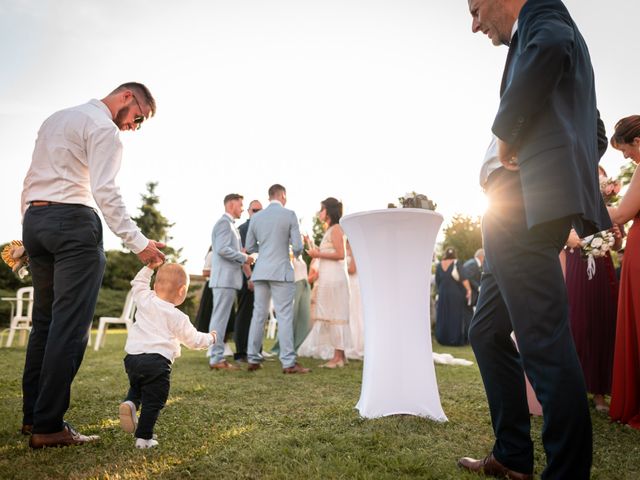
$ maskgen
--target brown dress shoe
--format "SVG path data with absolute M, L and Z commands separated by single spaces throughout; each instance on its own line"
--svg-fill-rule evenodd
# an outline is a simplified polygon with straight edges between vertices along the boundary
M 46 447 L 59 447 L 80 445 L 96 441 L 100 438 L 96 435 L 87 436 L 81 434 L 74 429 L 66 421 L 63 430 L 55 433 L 45 434 L 32 433 L 32 434 L 29 440 L 29 446 L 34 449 L 38 449 Z
M 305 374 L 310 372 L 311 370 L 307 368 L 302 367 L 299 363 L 296 363 L 295 365 L 291 367 L 285 368 L 282 370 L 284 374 Z
M 251 363 L 249 362 L 248 364 L 247 371 L 252 372 L 258 370 L 262 368 L 262 365 L 259 363 Z
M 485 458 L 478 460 L 468 457 L 461 458 L 458 462 L 458 466 L 464 469 L 472 472 L 479 473 L 490 476 L 505 478 L 512 480 L 533 480 L 533 475 L 513 471 L 509 469 L 496 460 L 492 453 Z
M 25 424 L 23 424 L 21 428 L 21 434 L 27 436 L 32 434 L 33 425 Z
M 231 364 L 225 360 L 222 361 L 214 364 L 209 364 L 209 368 L 213 370 L 229 370 L 234 371 L 239 370 L 239 367 L 235 365 Z

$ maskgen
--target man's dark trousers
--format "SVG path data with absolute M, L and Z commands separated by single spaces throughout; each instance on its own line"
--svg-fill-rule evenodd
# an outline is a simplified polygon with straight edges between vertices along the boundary
M 566 290 L 558 256 L 567 238 L 572 220 L 566 217 L 527 229 L 519 173 L 500 168 L 490 176 L 487 189 L 490 205 L 483 219 L 483 242 L 486 256 L 478 304 L 470 329 L 469 336 L 481 373 L 487 394 L 496 441 L 493 452 L 497 460 L 510 469 L 524 473 L 533 472 L 533 447 L 530 436 L 530 420 L 527 402 L 523 366 L 543 408 L 544 420 L 542 437 L 548 464 L 541 478 L 588 479 L 592 455 L 591 424 L 583 375 L 569 329 Z M 520 355 L 509 338 L 512 329 L 517 339 Z
M 55 204 L 28 208 L 23 220 L 23 240 L 30 259 L 30 268 L 34 289 L 34 301 L 31 330 L 26 356 L 23 378 L 23 424 L 33 425 L 33 433 L 53 433 L 63 430 L 63 417 L 69 406 L 71 384 L 81 364 L 89 336 L 89 332 L 104 271 L 105 261 L 102 238 L 102 224 L 96 212 L 89 207 L 69 204 Z
M 244 274 L 242 287 L 238 293 L 238 308 L 236 313 L 233 337 L 237 352 L 233 355 L 236 360 L 245 360 L 247 356 L 247 348 L 248 338 L 253 312 L 254 296 L 254 292 L 248 288 L 248 282 Z

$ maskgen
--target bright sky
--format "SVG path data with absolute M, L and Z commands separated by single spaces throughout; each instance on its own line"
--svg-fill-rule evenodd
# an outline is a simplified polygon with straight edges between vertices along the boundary
M 277 182 L 288 188 L 289 207 L 295 210 L 307 231 L 321 200 L 331 195 L 343 200 L 345 214 L 384 207 L 412 189 L 433 199 L 447 222 L 456 211 L 479 216 L 486 205 L 476 178 L 490 135 L 490 127 L 497 107 L 499 84 L 507 49 L 494 47 L 484 35 L 470 33 L 471 19 L 466 0 L 209 0 L 137 0 L 0 0 L 0 153 L 3 173 L 0 194 L 0 243 L 21 237 L 20 194 L 39 125 L 54 111 L 102 97 L 124 81 L 145 82 L 157 100 L 158 112 L 140 131 L 120 134 L 125 146 L 123 166 L 117 180 L 130 213 L 135 216 L 147 181 L 159 181 L 160 210 L 173 223 L 173 247 L 182 247 L 190 273 L 200 271 L 213 225 L 223 212 L 222 198 L 230 191 L 245 195 L 245 208 L 253 198 L 267 202 L 267 188 Z M 594 66 L 600 110 L 609 134 L 620 117 L 640 112 L 637 96 L 640 50 L 637 32 L 640 5 L 636 0 L 566 0 L 567 5 L 589 45 Z M 602 162 L 612 176 L 624 162 L 620 153 L 610 149 Z M 120 248 L 119 239 L 105 228 L 105 248 Z

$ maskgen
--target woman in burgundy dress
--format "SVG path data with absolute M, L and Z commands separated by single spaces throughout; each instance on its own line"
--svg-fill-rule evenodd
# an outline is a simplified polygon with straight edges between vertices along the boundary
M 572 229 L 565 249 L 566 259 L 566 279 L 572 335 L 584 374 L 587 391 L 592 394 L 595 407 L 598 411 L 609 411 L 604 396 L 611 392 L 611 384 L 615 338 L 618 289 L 618 284 L 613 263 L 608 251 L 604 257 L 595 258 L 596 273 L 589 279 L 586 259 L 582 258 L 580 239 Z M 615 249 L 621 247 L 621 236 L 617 230 Z
M 627 241 L 621 275 L 618 308 L 616 339 L 615 347 L 610 415 L 612 420 L 626 424 L 640 430 L 640 216 L 640 175 L 637 168 L 633 175 L 626 193 L 617 208 L 610 207 L 609 211 L 612 221 L 617 224 L 623 224 L 634 218 L 634 222 L 628 233 Z M 624 118 L 617 123 L 611 141 L 612 146 L 623 153 L 623 157 L 632 159 L 636 164 L 640 162 L 640 114 Z

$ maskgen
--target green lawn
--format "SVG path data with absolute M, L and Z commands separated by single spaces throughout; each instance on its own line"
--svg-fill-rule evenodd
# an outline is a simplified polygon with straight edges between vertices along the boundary
M 133 438 L 119 429 L 116 408 L 127 390 L 127 379 L 122 365 L 124 333 L 111 330 L 104 349 L 97 352 L 89 349 L 73 387 L 72 404 L 66 418 L 82 432 L 101 435 L 100 443 L 81 447 L 32 451 L 18 431 L 21 423 L 21 375 L 25 350 L 21 347 L 0 350 L 0 478 L 34 479 L 53 478 L 152 479 L 161 478 L 269 479 L 290 478 L 396 479 L 402 478 L 445 479 L 478 479 L 475 475 L 462 473 L 456 466 L 456 458 L 467 455 L 482 455 L 491 448 L 492 434 L 485 397 L 477 367 L 436 366 L 442 404 L 450 422 L 438 423 L 412 416 L 398 416 L 363 421 L 354 408 L 359 396 L 362 363 L 353 361 L 342 370 L 325 370 L 317 368 L 307 376 L 282 375 L 278 361 L 267 361 L 263 370 L 256 372 L 213 372 L 208 369 L 203 352 L 183 349 L 183 356 L 175 362 L 169 403 L 161 415 L 156 428 L 161 447 L 143 451 L 133 449 Z M 640 479 L 640 432 L 608 422 L 607 417 L 594 411 L 594 464 L 592 475 L 594 479 Z M 539 440 L 541 420 L 533 419 L 533 430 L 536 447 L 536 474 L 541 474 L 545 458 Z M 435 348 L 474 361 L 470 348 Z M 303 359 L 306 366 L 317 367 L 319 362 Z

